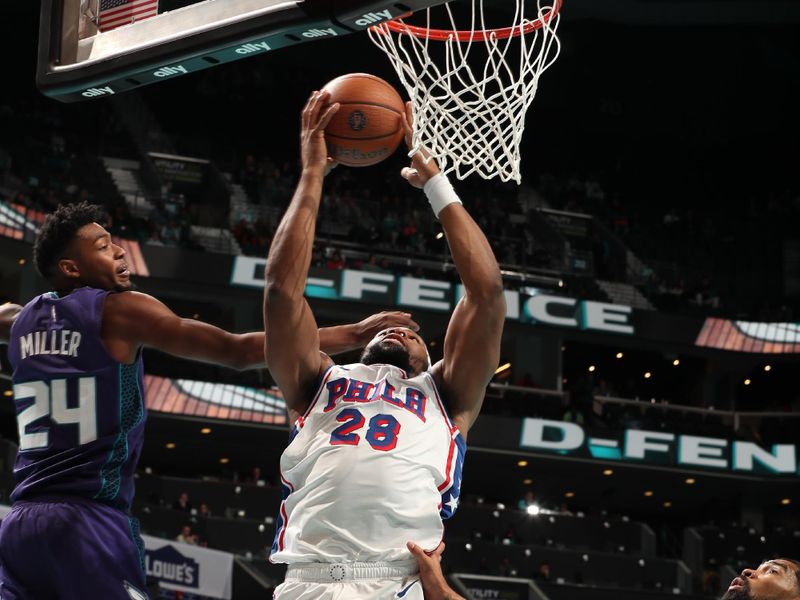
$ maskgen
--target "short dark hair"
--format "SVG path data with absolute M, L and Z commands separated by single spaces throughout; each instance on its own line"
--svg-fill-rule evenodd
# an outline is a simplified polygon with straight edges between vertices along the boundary
M 37 271 L 46 279 L 52 279 L 56 272 L 56 264 L 81 227 L 95 222 L 104 223 L 106 215 L 102 207 L 84 201 L 76 204 L 62 204 L 57 207 L 56 211 L 46 217 L 34 244 L 34 261 Z
M 800 590 L 800 561 L 795 560 L 790 558 L 781 558 L 776 560 L 781 560 L 785 561 L 789 563 L 794 567 L 794 571 L 796 579 L 798 590 Z

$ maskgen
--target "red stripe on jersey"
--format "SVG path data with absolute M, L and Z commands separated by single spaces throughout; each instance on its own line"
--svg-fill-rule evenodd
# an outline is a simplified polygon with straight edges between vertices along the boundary
M 446 481 L 437 488 L 439 492 L 441 492 L 449 487 L 451 480 L 451 471 L 452 461 L 454 454 L 456 444 L 455 440 L 453 436 L 453 432 L 451 429 L 451 434 L 450 447 L 447 460 L 446 473 Z

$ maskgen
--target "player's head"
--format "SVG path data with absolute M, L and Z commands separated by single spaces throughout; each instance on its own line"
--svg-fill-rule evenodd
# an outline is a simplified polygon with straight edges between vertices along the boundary
M 430 366 L 430 360 L 424 340 L 414 331 L 405 327 L 393 327 L 381 331 L 371 340 L 362 353 L 360 361 L 365 364 L 390 364 L 398 367 L 413 375 L 417 375 L 427 370 Z
M 732 581 L 722 600 L 800 600 L 800 563 L 791 559 L 779 558 L 764 562 L 755 569 L 744 569 L 741 574 Z
M 47 216 L 34 244 L 34 262 L 39 273 L 59 290 L 69 290 L 85 286 L 97 287 L 101 289 L 122 291 L 132 288 L 129 271 L 124 260 L 125 250 L 113 243 L 109 234 L 99 223 L 104 221 L 104 213 L 100 206 L 82 202 L 77 204 L 59 206 L 55 212 Z

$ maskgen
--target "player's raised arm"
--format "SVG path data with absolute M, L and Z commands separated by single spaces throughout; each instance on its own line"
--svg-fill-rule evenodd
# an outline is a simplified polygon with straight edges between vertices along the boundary
M 21 306 L 11 303 L 7 303 L 0 305 L 0 343 L 7 343 L 10 337 L 10 331 L 14 321 L 22 308 Z
M 326 108 L 327 92 L 314 92 L 303 110 L 301 140 L 302 174 L 293 198 L 277 230 L 270 248 L 265 275 L 264 316 L 266 339 L 265 354 L 272 374 L 282 391 L 292 419 L 303 411 L 309 401 L 319 375 L 330 363 L 330 359 L 320 353 L 320 339 L 315 319 L 304 297 L 304 290 L 310 265 L 315 229 L 325 172 L 329 160 L 324 134 L 324 128 L 338 108 L 338 103 Z
M 136 292 L 109 295 L 103 320 L 103 340 L 113 357 L 124 363 L 132 363 L 140 346 L 150 347 L 184 358 L 221 365 L 241 370 L 265 367 L 265 334 L 261 332 L 235 334 L 201 321 L 179 317 L 160 301 L 149 295 Z M 384 312 L 365 318 L 361 322 L 320 329 L 319 333 L 322 351 L 333 354 L 362 347 L 379 331 L 393 325 L 417 327 L 408 313 Z M 20 308 L 15 305 L 5 305 L 0 308 L 0 333 L 4 331 L 6 322 L 10 325 Z
M 418 152 L 412 160 L 412 166 L 403 170 L 402 174 L 413 186 L 423 188 L 437 217 L 442 224 L 454 262 L 465 289 L 465 295 L 457 305 L 449 323 L 445 338 L 443 360 L 433 366 L 433 374 L 442 391 L 451 416 L 464 436 L 477 418 L 484 396 L 485 390 L 499 362 L 500 346 L 505 316 L 505 303 L 500 269 L 485 235 L 464 208 L 446 177 L 440 173 L 433 159 L 426 163 Z M 411 133 L 409 104 L 404 122 L 407 140 L 410 146 Z

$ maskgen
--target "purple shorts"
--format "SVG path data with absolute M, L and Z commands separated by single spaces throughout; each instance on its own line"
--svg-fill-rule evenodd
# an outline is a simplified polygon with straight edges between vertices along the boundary
M 77 497 L 47 497 L 29 501 L 17 501 L 0 524 L 0 600 L 82 600 L 100 598 L 111 600 L 147 600 L 143 556 L 143 546 L 137 520 L 110 506 Z

